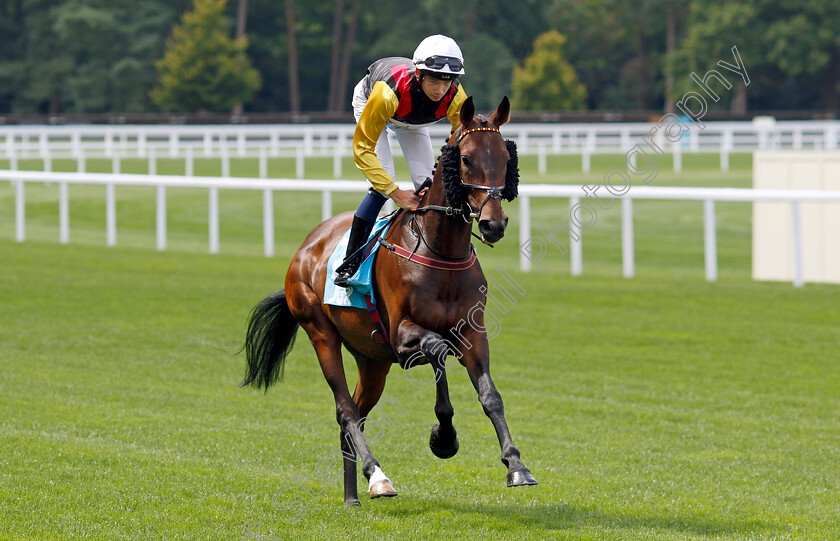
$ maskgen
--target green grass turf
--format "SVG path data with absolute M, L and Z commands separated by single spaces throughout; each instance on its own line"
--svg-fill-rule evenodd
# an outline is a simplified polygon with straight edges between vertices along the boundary
M 104 248 L 104 189 L 71 186 L 71 245 L 57 244 L 57 186 L 27 187 L 27 243 L 13 243 L 13 191 L 6 183 L 0 186 L 0 506 L 0 539 L 245 539 L 401 538 L 406 539 L 835 539 L 839 537 L 840 369 L 838 339 L 840 288 L 750 281 L 750 206 L 718 204 L 720 281 L 710 284 L 703 280 L 702 211 L 700 203 L 636 202 L 636 279 L 621 279 L 619 211 L 605 211 L 584 237 L 584 276 L 570 278 L 568 257 L 555 252 L 544 261 L 550 272 L 519 274 L 515 227 L 496 249 L 478 248 L 486 272 L 502 265 L 528 292 L 499 315 L 500 333 L 492 342 L 492 373 L 505 402 L 507 419 L 524 459 L 541 485 L 507 489 L 496 438 L 462 367 L 450 369 L 450 387 L 462 449 L 456 457 L 442 462 L 428 451 L 428 428 L 434 421 L 434 391 L 414 388 L 397 368 L 392 371 L 386 391 L 407 413 L 386 409 L 392 422 L 372 448 L 401 495 L 372 501 L 362 494 L 362 508 L 344 509 L 341 486 L 315 481 L 316 465 L 338 445 L 333 398 L 303 333 L 287 363 L 285 381 L 265 394 L 236 386 L 245 369 L 239 349 L 249 308 L 281 284 L 290 255 L 320 216 L 318 195 L 277 195 L 278 258 L 261 258 L 261 202 L 257 194 L 222 193 L 222 254 L 206 256 L 206 194 L 198 190 L 170 190 L 170 251 L 154 252 L 154 193 L 141 190 L 118 190 L 119 246 Z M 731 173 L 719 173 L 716 156 L 685 156 L 682 175 L 663 168 L 654 185 L 750 185 L 749 159 L 733 157 Z M 592 176 L 581 175 L 575 157 L 549 159 L 551 175 L 537 176 L 535 159 L 523 158 L 523 182 L 592 183 L 621 157 L 594 157 Z M 296 480 L 311 475 L 301 508 L 277 509 L 271 497 Z M 567 213 L 566 200 L 533 201 L 534 223 L 553 224 Z M 312 177 L 331 177 L 331 163 L 306 165 Z M 358 197 L 336 198 L 336 211 L 354 207 Z M 353 364 L 345 361 L 351 387 L 355 380 Z M 506 206 L 515 224 L 516 203 Z

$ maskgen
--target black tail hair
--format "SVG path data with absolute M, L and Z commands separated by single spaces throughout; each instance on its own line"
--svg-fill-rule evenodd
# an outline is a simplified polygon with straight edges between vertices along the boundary
M 292 315 L 288 307 L 285 291 L 280 290 L 262 300 L 252 310 L 246 335 L 245 350 L 248 367 L 245 379 L 240 384 L 240 388 L 250 384 L 266 390 L 275 382 L 282 379 L 285 359 L 294 344 L 299 324 Z

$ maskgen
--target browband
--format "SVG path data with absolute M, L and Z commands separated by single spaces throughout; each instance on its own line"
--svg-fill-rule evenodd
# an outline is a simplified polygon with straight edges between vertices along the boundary
M 461 139 L 470 133 L 474 132 L 485 131 L 489 131 L 499 133 L 501 132 L 498 128 L 486 127 L 478 127 L 472 128 L 461 132 L 457 139 L 456 144 L 460 143 Z

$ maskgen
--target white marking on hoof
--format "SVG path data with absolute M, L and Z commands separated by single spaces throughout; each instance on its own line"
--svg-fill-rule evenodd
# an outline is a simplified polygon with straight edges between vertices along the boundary
M 371 498 L 376 498 L 382 496 L 396 496 L 397 494 L 390 481 L 381 470 L 379 466 L 375 466 L 375 469 L 369 480 L 369 490 Z
M 378 482 L 383 480 L 390 481 L 385 474 L 384 474 L 379 466 L 375 466 L 374 471 L 369 480 L 369 490 Z

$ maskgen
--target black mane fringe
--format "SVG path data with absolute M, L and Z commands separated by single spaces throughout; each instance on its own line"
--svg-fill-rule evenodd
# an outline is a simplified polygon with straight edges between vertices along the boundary
M 505 185 L 501 193 L 502 197 L 509 202 L 514 200 L 518 195 L 519 173 L 517 148 L 515 142 L 511 140 L 505 140 L 505 144 L 509 153 L 506 172 Z
M 441 149 L 441 154 L 439 163 L 441 170 L 441 175 L 446 199 L 451 207 L 460 208 L 466 203 L 466 193 L 461 183 L 460 164 L 460 151 L 458 145 L 444 145 Z

